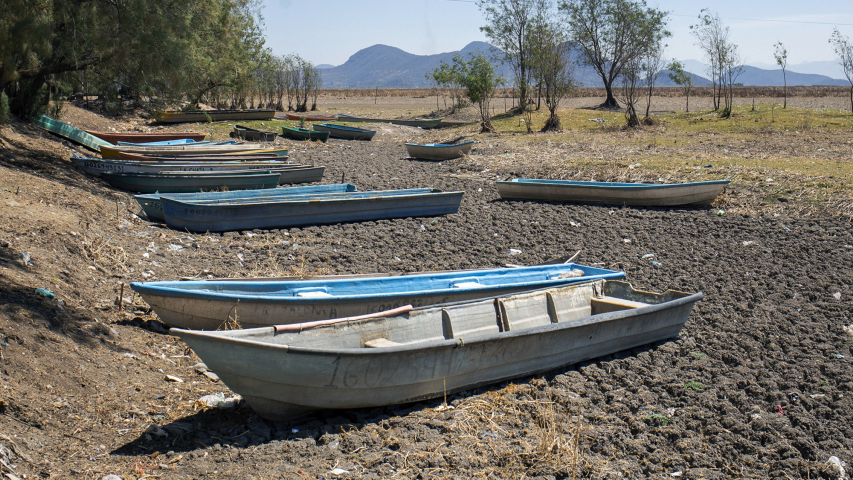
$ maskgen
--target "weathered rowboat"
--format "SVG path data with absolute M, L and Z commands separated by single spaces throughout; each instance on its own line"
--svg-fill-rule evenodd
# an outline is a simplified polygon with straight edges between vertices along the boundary
M 309 122 L 316 122 L 335 121 L 337 118 L 337 116 L 328 116 L 308 115 L 294 114 L 290 113 L 286 113 L 285 118 L 291 121 L 301 121 L 303 120 Z
M 240 230 L 290 228 L 298 226 L 367 221 L 396 218 L 434 216 L 457 213 L 464 192 L 444 192 L 433 189 L 396 190 L 297 196 L 285 198 L 184 202 L 163 198 L 165 220 L 168 226 L 181 230 L 218 232 Z
M 288 138 L 296 140 L 305 140 L 320 141 L 325 143 L 328 139 L 330 134 L 326 131 L 316 131 L 300 128 L 282 126 L 282 136 Z
M 130 153 L 120 152 L 118 160 L 156 162 L 170 161 L 191 162 L 204 162 L 211 161 L 215 162 L 250 161 L 285 161 L 289 158 L 287 150 L 275 150 L 268 153 L 256 153 L 225 155 L 220 154 L 204 155 L 191 155 L 169 156 L 134 154 Z
M 638 291 L 625 282 L 599 280 L 580 284 L 562 286 L 475 301 L 413 309 L 406 307 L 366 318 L 343 318 L 330 321 L 227 331 L 200 331 L 172 329 L 170 334 L 179 336 L 230 389 L 239 394 L 258 415 L 270 420 L 289 420 L 318 410 L 368 408 L 419 401 L 516 378 L 540 373 L 678 336 L 694 306 L 704 296 L 669 290 L 663 294 Z
M 250 141 L 273 142 L 277 135 L 275 132 L 264 131 L 240 125 L 234 125 L 233 136 Z
M 84 146 L 96 152 L 98 152 L 102 146 L 111 146 L 112 144 L 77 128 L 46 115 L 41 115 L 33 120 L 34 124 L 42 128 L 62 137 Z
M 405 143 L 409 157 L 413 158 L 437 161 L 449 160 L 461 157 L 469 153 L 475 141 L 473 141 L 456 144 L 427 144 Z
M 125 190 L 141 193 L 182 193 L 221 190 L 232 190 L 273 188 L 278 185 L 280 174 L 259 172 L 233 174 L 224 172 L 218 175 L 187 175 L 163 173 L 153 174 L 126 174 L 110 172 L 102 172 L 101 177 L 113 187 Z
M 346 184 L 338 184 L 292 187 L 282 188 L 234 191 L 190 193 L 162 194 L 156 193 L 135 195 L 135 199 L 140 205 L 149 219 L 161 221 L 165 221 L 161 199 L 162 196 L 183 201 L 218 200 L 241 198 L 254 198 L 313 194 L 354 192 L 358 189 L 354 184 Z
M 723 180 L 670 184 L 601 182 L 558 180 L 514 179 L 510 181 L 498 181 L 497 186 L 500 196 L 505 199 L 519 199 L 566 202 L 618 204 L 636 206 L 697 206 L 711 204 L 730 182 L 730 180 Z
M 155 173 L 171 171 L 196 172 L 243 170 L 291 168 L 305 167 L 301 165 L 278 161 L 248 162 L 144 162 L 129 160 L 106 160 L 93 158 L 71 157 L 72 163 L 88 174 L 99 176 L 104 171 L 120 173 Z
M 261 153 L 277 153 L 278 150 L 270 149 L 265 149 L 261 146 L 257 144 L 245 144 L 215 145 L 205 144 L 196 146 L 190 145 L 170 145 L 150 147 L 130 146 L 100 146 L 100 152 L 103 158 L 108 159 L 120 159 L 120 153 L 128 153 L 152 156 L 206 155 L 219 154 L 238 154 Z
M 337 120 L 343 122 L 359 122 L 386 123 L 416 127 L 427 129 L 436 128 L 444 118 L 432 119 L 415 119 L 411 120 L 393 119 L 378 119 L 339 114 Z
M 117 144 L 121 141 L 139 143 L 174 140 L 181 139 L 188 139 L 196 141 L 203 141 L 205 137 L 204 133 L 184 132 L 154 132 L 150 133 L 136 132 L 106 132 L 85 130 L 86 132 L 112 144 Z
M 293 184 L 300 184 L 318 182 L 322 180 L 326 166 L 296 165 L 287 165 L 278 167 L 260 169 L 216 171 L 175 171 L 171 172 L 163 171 L 159 173 L 170 173 L 178 176 L 182 175 L 186 176 L 225 175 L 234 175 L 257 174 L 263 172 L 279 174 L 278 185 Z
M 132 283 L 132 288 L 144 298 L 165 324 L 180 328 L 216 330 L 236 314 L 239 325 L 247 328 L 361 315 L 408 305 L 423 306 L 467 300 L 574 283 L 601 278 L 616 279 L 625 277 L 623 272 L 566 263 L 567 264 L 445 272 L 433 272 L 402 276 L 286 281 L 251 282 L 239 281 L 193 281 Z
M 275 110 L 269 109 L 248 109 L 244 110 L 217 110 L 195 111 L 165 111 L 155 112 L 155 121 L 161 123 L 209 122 L 214 121 L 253 120 L 271 120 L 275 114 Z
M 323 131 L 328 132 L 331 137 L 344 139 L 357 140 L 371 140 L 376 133 L 376 131 L 326 123 L 322 124 L 313 124 L 312 127 L 314 131 Z

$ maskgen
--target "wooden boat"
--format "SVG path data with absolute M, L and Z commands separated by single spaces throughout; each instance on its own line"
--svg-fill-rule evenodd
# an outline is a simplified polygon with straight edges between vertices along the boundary
M 222 190 L 232 190 L 273 188 L 278 185 L 280 174 L 276 173 L 253 172 L 249 173 L 223 173 L 215 175 L 185 175 L 165 173 L 151 174 L 129 174 L 110 172 L 102 172 L 101 177 L 113 187 L 125 190 L 141 193 L 177 193 Z
M 275 114 L 275 110 L 269 109 L 248 109 L 244 110 L 216 110 L 194 111 L 165 111 L 155 112 L 155 121 L 161 123 L 213 122 L 218 121 L 249 120 L 272 120 Z
M 166 194 L 155 193 L 135 195 L 135 199 L 140 205 L 149 219 L 161 221 L 165 221 L 161 197 L 166 195 L 170 198 L 183 201 L 214 200 L 255 198 L 330 193 L 337 193 L 356 192 L 356 185 L 348 184 L 338 184 L 307 186 L 267 189 L 214 192 Z
M 352 122 L 385 123 L 423 128 L 424 129 L 430 129 L 435 128 L 442 122 L 443 118 L 433 119 L 415 119 L 411 120 L 393 119 L 377 119 L 362 117 L 358 117 L 349 115 L 339 114 L 337 120 L 343 122 Z
M 273 149 L 265 149 L 261 146 L 257 144 L 248 144 L 214 145 L 206 144 L 197 146 L 187 145 L 171 145 L 151 147 L 127 146 L 100 146 L 100 152 L 103 158 L 108 159 L 120 159 L 119 153 L 129 153 L 156 156 L 197 155 L 226 154 L 273 153 L 278 152 Z
M 295 184 L 304 184 L 322 181 L 325 169 L 325 166 L 317 166 L 292 164 L 271 168 L 217 171 L 171 171 L 173 172 L 162 171 L 159 173 L 172 173 L 176 175 L 187 175 L 191 176 L 196 175 L 226 175 L 249 174 L 256 174 L 262 172 L 279 174 L 278 185 Z
M 96 152 L 100 151 L 100 147 L 113 145 L 103 140 L 84 131 L 53 118 L 46 115 L 40 115 L 33 120 L 34 124 L 50 132 L 72 141 Z
M 91 175 L 100 176 L 101 172 L 106 171 L 121 173 L 156 173 L 170 171 L 195 172 L 243 170 L 295 168 L 305 166 L 303 165 L 277 161 L 251 162 L 146 162 L 120 160 L 106 160 L 93 158 L 74 157 L 70 158 L 74 165 Z
M 410 189 L 402 190 L 376 191 L 334 194 L 295 196 L 282 199 L 275 198 L 263 199 L 183 202 L 169 199 L 163 199 L 165 221 L 170 227 L 182 230 L 217 232 L 239 230 L 289 228 L 298 226 L 367 221 L 396 218 L 433 216 L 457 213 L 464 192 L 444 192 L 433 189 Z
M 160 162 L 167 161 L 192 162 L 206 162 L 210 161 L 215 162 L 250 161 L 285 161 L 289 159 L 288 150 L 275 150 L 268 153 L 255 153 L 227 155 L 220 154 L 165 156 L 136 154 L 120 152 L 117 160 L 132 161 Z
M 663 294 L 638 291 L 625 282 L 599 280 L 461 303 L 411 309 L 410 306 L 366 316 L 232 331 L 200 331 L 172 329 L 170 334 L 179 336 L 230 389 L 239 394 L 258 415 L 270 420 L 290 420 L 317 410 L 379 407 L 429 399 L 490 384 L 544 372 L 678 336 L 694 306 L 704 295 L 669 290 Z
M 456 144 L 425 144 L 405 143 L 409 157 L 413 158 L 437 161 L 449 160 L 461 157 L 469 153 L 475 141 L 473 141 Z
M 282 136 L 288 138 L 296 140 L 305 140 L 320 141 L 325 143 L 328 139 L 330 134 L 326 131 L 316 131 L 300 128 L 282 126 Z
M 131 285 L 155 311 L 160 319 L 168 325 L 181 328 L 215 330 L 221 327 L 229 317 L 234 318 L 234 305 L 239 301 L 236 314 L 239 325 L 246 328 L 311 321 L 368 314 L 409 304 L 423 306 L 482 298 L 491 296 L 581 282 L 601 278 L 616 279 L 625 277 L 623 272 L 566 263 L 567 264 L 473 270 L 454 272 L 433 272 L 401 276 L 265 282 L 217 281 L 143 282 Z
M 510 181 L 497 181 L 498 192 L 503 199 L 519 199 L 587 203 L 602 203 L 638 206 L 697 206 L 711 204 L 731 180 L 721 180 L 670 184 L 598 182 L 559 180 L 514 179 Z
M 266 142 L 274 142 L 277 135 L 275 132 L 264 131 L 240 125 L 234 125 L 233 136 L 244 140 Z
M 139 143 L 174 140 L 181 139 L 188 139 L 196 141 L 203 141 L 206 135 L 202 133 L 186 132 L 152 132 L 148 133 L 138 132 L 106 132 L 86 130 L 86 132 L 103 140 L 112 144 L 117 144 L 121 141 Z
M 318 122 L 333 121 L 337 120 L 337 116 L 330 116 L 308 115 L 286 113 L 285 118 L 291 121 L 302 121 L 303 119 L 307 122 Z
M 376 131 L 326 123 L 322 124 L 313 124 L 312 127 L 314 131 L 323 131 L 328 132 L 331 137 L 344 139 L 357 140 L 371 140 L 376 133 Z

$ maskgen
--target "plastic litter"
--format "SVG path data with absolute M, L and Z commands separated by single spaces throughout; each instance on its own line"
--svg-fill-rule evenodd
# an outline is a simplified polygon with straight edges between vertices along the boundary
M 341 475 L 346 473 L 350 473 L 349 471 L 344 469 L 339 468 L 336 468 L 332 469 L 331 472 L 329 472 L 335 475 Z
M 185 381 L 180 378 L 175 376 L 170 375 L 166 375 L 165 379 L 171 382 L 182 383 Z
M 211 407 L 224 409 L 225 408 L 231 408 L 237 405 L 242 399 L 240 396 L 229 397 L 225 397 L 224 393 L 216 393 L 218 394 L 206 395 L 201 397 L 198 402 L 204 405 Z
M 522 253 L 522 250 L 513 248 L 510 248 L 509 253 L 511 255 L 517 255 Z
M 847 477 L 845 470 L 846 463 L 842 461 L 836 456 L 832 456 L 827 460 L 827 464 L 835 468 L 838 475 L 838 479 L 841 480 L 846 479 Z
M 182 250 L 184 247 L 180 245 L 172 244 L 171 243 L 168 247 L 168 250 L 176 251 L 177 250 Z
M 34 291 L 38 294 L 46 298 L 51 299 L 55 297 L 55 294 L 46 289 L 42 288 L 38 288 Z
M 654 254 L 650 253 L 649 253 L 642 255 L 641 259 L 646 259 L 654 257 Z
M 155 436 L 164 437 L 168 435 L 168 433 L 157 425 L 156 424 L 152 424 L 146 428 L 145 432 L 146 434 L 150 434 Z
M 835 292 L 834 294 L 833 292 L 833 296 L 836 300 L 840 300 L 841 298 L 841 292 Z
M 663 264 L 660 262 L 656 261 L 652 261 L 652 264 L 655 266 L 660 266 Z
M 725 211 L 723 210 L 718 210 L 716 213 L 717 216 L 721 216 L 725 214 Z

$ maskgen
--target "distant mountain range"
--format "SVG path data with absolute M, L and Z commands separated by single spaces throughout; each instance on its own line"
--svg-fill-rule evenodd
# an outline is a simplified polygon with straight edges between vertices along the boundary
M 322 75 L 324 88 L 422 88 L 431 86 L 425 75 L 439 67 L 442 61 L 450 64 L 454 55 L 481 52 L 494 59 L 500 51 L 486 42 L 472 42 L 459 51 L 428 55 L 415 55 L 394 47 L 383 45 L 375 45 L 356 52 L 344 64 L 337 66 L 323 64 L 317 66 Z M 747 86 L 783 86 L 783 79 L 779 68 L 764 69 L 746 65 L 736 81 Z M 847 81 L 819 74 L 794 72 L 790 66 L 787 72 L 787 82 L 788 86 L 805 85 L 850 85 Z M 591 67 L 576 64 L 574 75 L 580 86 L 599 87 L 603 85 L 599 77 Z M 711 85 L 710 81 L 705 77 L 707 67 L 696 59 L 682 62 L 697 86 Z M 507 65 L 495 64 L 498 73 L 508 81 L 512 81 L 512 71 Z M 656 83 L 660 86 L 675 86 L 668 76 L 669 71 L 663 71 Z M 831 62 L 810 62 L 814 68 L 829 72 Z

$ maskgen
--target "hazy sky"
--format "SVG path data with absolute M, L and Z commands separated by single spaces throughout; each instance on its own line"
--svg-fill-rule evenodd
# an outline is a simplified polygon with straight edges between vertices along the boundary
M 485 23 L 474 0 L 325 0 L 319 1 L 263 0 L 268 45 L 277 54 L 296 53 L 317 64 L 340 65 L 358 50 L 377 44 L 390 45 L 414 54 L 425 55 L 459 50 L 470 42 L 487 40 L 478 28 Z M 848 0 L 793 1 L 789 0 L 717 0 L 708 4 L 670 0 L 648 1 L 648 5 L 670 12 L 669 29 L 673 35 L 668 41 L 667 56 L 681 60 L 702 60 L 702 53 L 695 45 L 689 29 L 704 6 L 709 5 L 730 28 L 731 39 L 738 45 L 746 63 L 773 63 L 773 44 L 780 40 L 788 46 L 788 64 L 835 59 L 828 40 L 835 26 L 846 36 L 853 38 L 853 4 Z

